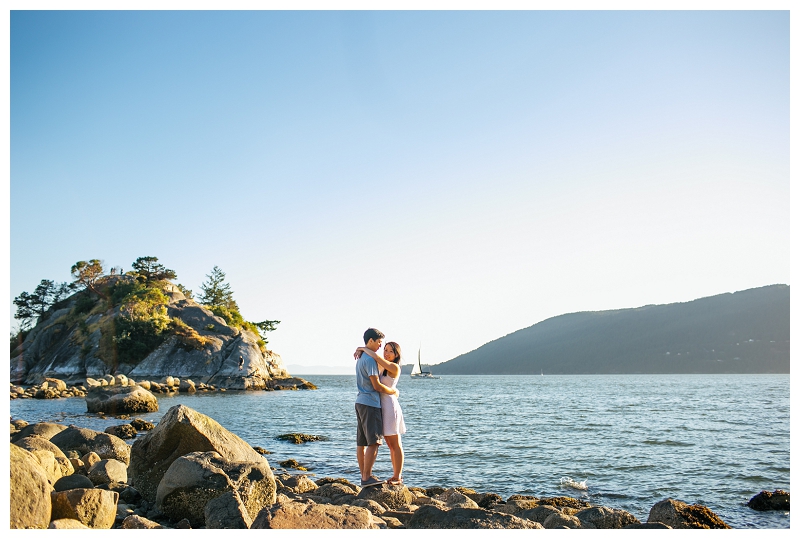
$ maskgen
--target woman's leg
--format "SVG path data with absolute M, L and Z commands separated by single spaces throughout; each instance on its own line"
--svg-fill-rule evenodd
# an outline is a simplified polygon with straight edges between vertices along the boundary
M 402 481 L 402 471 L 404 463 L 404 457 L 400 434 L 397 435 L 385 435 L 384 437 L 390 450 L 390 453 L 393 470 L 393 475 L 388 481 Z

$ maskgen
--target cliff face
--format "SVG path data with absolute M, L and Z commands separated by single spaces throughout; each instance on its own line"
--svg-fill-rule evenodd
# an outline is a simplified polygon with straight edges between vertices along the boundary
M 185 297 L 175 285 L 167 284 L 164 293 L 169 299 L 167 309 L 169 317 L 180 320 L 195 331 L 206 343 L 200 348 L 187 347 L 176 335 L 171 335 L 158 347 L 135 364 L 117 361 L 113 337 L 109 334 L 120 314 L 119 306 L 101 312 L 90 311 L 84 315 L 74 315 L 82 293 L 75 294 L 63 302 L 63 306 L 46 314 L 11 354 L 10 382 L 20 384 L 37 384 L 47 377 L 55 377 L 73 383 L 88 376 L 95 378 L 107 374 L 124 374 L 131 378 L 156 380 L 169 375 L 232 389 L 260 389 L 269 379 L 289 376 L 279 355 L 269 350 L 262 351 L 258 344 L 259 336 L 250 331 L 229 327 L 224 320 L 194 301 Z M 239 370 L 239 356 L 244 360 L 243 369 Z

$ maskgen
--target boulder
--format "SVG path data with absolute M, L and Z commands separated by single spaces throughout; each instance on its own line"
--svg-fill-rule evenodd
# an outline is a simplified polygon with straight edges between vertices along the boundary
M 143 436 L 137 438 L 131 449 L 131 458 L 128 472 L 131 484 L 135 486 L 146 500 L 154 503 L 159 483 L 167 470 L 176 459 L 189 453 L 215 451 L 224 459 L 233 462 L 267 462 L 266 458 L 261 456 L 246 442 L 223 427 L 213 419 L 183 405 L 178 405 L 169 409 L 155 428 Z
M 207 503 L 204 510 L 205 520 L 206 529 L 249 529 L 252 523 L 252 519 L 238 494 L 234 491 L 229 491 Z
M 729 529 L 730 527 L 708 508 L 699 504 L 689 505 L 681 501 L 668 498 L 657 503 L 651 508 L 647 523 L 660 522 L 676 529 Z
M 100 412 L 113 415 L 146 413 L 158 411 L 158 402 L 155 396 L 149 391 L 140 386 L 130 386 L 111 385 L 107 386 L 90 388 L 85 397 L 88 412 L 96 413 Z
M 123 440 L 128 439 L 134 439 L 137 435 L 137 429 L 129 424 L 122 424 L 108 427 L 103 431 L 118 437 Z
M 91 451 L 83 455 L 80 459 L 83 464 L 85 470 L 87 470 L 96 463 L 102 460 L 98 454 L 92 451 Z
M 50 522 L 48 529 L 91 529 L 79 521 L 74 519 L 68 518 L 60 518 Z
M 601 506 L 599 507 L 593 507 L 579 511 L 574 516 L 578 518 L 583 525 L 590 525 L 599 529 L 619 529 L 631 524 L 637 524 L 641 522 L 629 512 L 622 510 L 614 509 L 607 507 Z
M 89 489 L 94 488 L 94 484 L 92 482 L 87 476 L 79 474 L 74 474 L 72 475 L 64 476 L 53 485 L 54 490 L 59 492 L 78 488 L 85 489 Z
M 14 444 L 29 451 L 38 450 L 42 450 L 52 452 L 61 472 L 57 480 L 61 477 L 70 475 L 74 473 L 74 468 L 64 452 L 49 440 L 39 435 L 32 435 L 21 439 Z
M 61 469 L 52 452 L 44 450 L 40 450 L 35 449 L 29 451 L 38 461 L 42 469 L 44 470 L 50 484 L 52 485 L 63 476 Z
M 478 504 L 473 500 L 460 491 L 455 489 L 448 489 L 434 498 L 446 503 L 444 504 L 450 508 L 472 508 L 476 509 L 479 508 Z
M 580 520 L 574 516 L 559 512 L 557 513 L 553 513 L 546 518 L 542 524 L 545 529 L 561 529 L 566 528 L 573 529 L 590 528 L 593 526 L 584 526 Z
M 272 505 L 261 510 L 251 525 L 251 529 L 378 529 L 369 510 L 361 507 L 345 506 L 339 506 L 328 504 L 316 504 L 312 502 L 290 501 L 284 503 Z
M 131 421 L 130 425 L 136 429 L 136 431 L 147 431 L 151 430 L 155 428 L 155 424 L 151 422 L 138 418 Z
M 93 452 L 97 453 L 101 458 L 118 460 L 126 464 L 130 463 L 130 454 L 131 448 L 121 439 L 112 435 L 78 427 L 71 426 L 52 437 L 50 441 L 60 448 L 65 453 L 70 450 L 75 450 L 82 454 Z
M 63 381 L 59 379 L 53 378 L 46 378 L 42 383 L 42 388 L 50 388 L 54 389 L 58 391 L 65 391 L 67 388 L 67 384 Z
M 151 391 L 151 382 L 147 380 L 143 380 L 139 382 L 138 383 L 137 385 L 149 391 L 150 389 Z
M 195 385 L 193 381 L 188 379 L 184 379 L 180 381 L 179 388 L 179 392 L 190 393 L 195 393 L 196 389 Z
M 559 509 L 549 505 L 540 505 L 526 510 L 519 513 L 519 517 L 541 524 L 552 514 L 560 513 Z
M 85 382 L 85 386 L 89 388 L 95 387 L 99 387 L 101 386 L 101 382 L 90 377 L 87 377 Z
M 205 525 L 205 507 L 208 502 L 227 492 L 235 491 L 249 513 L 251 521 L 263 507 L 273 504 L 276 498 L 276 491 L 274 477 L 267 461 L 261 455 L 256 460 L 241 462 L 229 461 L 215 451 L 191 453 L 178 458 L 170 466 L 157 487 L 156 508 L 174 520 L 187 517 L 195 528 Z
M 397 509 L 409 504 L 413 501 L 414 497 L 405 485 L 394 485 L 383 484 L 366 488 L 362 488 L 357 497 L 360 499 L 371 499 L 391 509 Z
M 24 529 L 29 528 L 46 529 L 51 519 L 51 486 L 44 471 L 37 460 L 30 452 L 10 443 L 10 529 Z
M 513 515 L 518 515 L 525 511 L 536 507 L 540 505 L 539 501 L 536 499 L 529 500 L 525 499 L 510 499 L 506 502 L 497 504 L 492 507 L 493 510 Z
M 127 483 L 127 466 L 121 462 L 113 459 L 104 459 L 97 462 L 90 467 L 87 472 L 88 477 L 94 485 L 98 485 L 110 483 Z
M 26 426 L 16 433 L 11 438 L 11 442 L 14 443 L 28 436 L 35 434 L 49 440 L 55 435 L 66 429 L 64 425 L 43 422 Z
M 125 386 L 129 385 L 128 383 L 128 379 L 125 375 L 121 374 L 118 374 L 114 376 L 115 382 L 116 385 Z
M 314 483 L 315 489 L 312 493 L 316 496 L 324 497 L 333 500 L 348 495 L 355 495 L 359 494 L 352 488 L 343 483 L 327 483 L 317 487 Z M 287 484 L 286 480 L 283 484 Z
M 109 490 L 95 489 L 73 489 L 65 491 L 52 493 L 52 519 L 69 518 L 77 520 L 90 528 L 103 529 L 110 529 L 115 521 L 118 497 L 118 493 Z
M 163 526 L 153 521 L 139 515 L 134 514 L 126 517 L 121 524 L 121 529 L 163 529 Z
M 542 528 L 540 524 L 519 518 L 515 516 L 481 509 L 455 508 L 448 510 L 443 510 L 431 505 L 424 505 L 416 511 L 406 524 L 408 529 L 533 529 Z
M 316 483 L 315 483 L 305 475 L 294 475 L 282 480 L 284 487 L 289 489 L 293 492 L 298 494 L 302 493 L 315 491 L 318 488 Z M 351 490 L 350 494 L 356 494 L 350 489 L 347 490 Z
M 783 490 L 776 490 L 773 492 L 763 491 L 751 498 L 747 503 L 748 507 L 758 511 L 767 511 L 769 510 L 790 511 L 790 493 Z
M 380 516 L 388 510 L 379 503 L 373 500 L 365 499 L 357 499 L 349 505 L 366 508 L 374 515 Z

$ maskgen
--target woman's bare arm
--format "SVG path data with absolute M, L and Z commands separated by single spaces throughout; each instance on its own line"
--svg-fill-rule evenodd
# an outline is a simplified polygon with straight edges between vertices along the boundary
M 391 395 L 399 396 L 399 391 L 395 388 L 391 388 L 383 384 L 379 381 L 379 377 L 374 375 L 369 377 L 374 389 L 379 392 Z
M 361 351 L 367 354 L 374 359 L 378 365 L 387 370 L 389 374 L 392 378 L 397 378 L 400 370 L 399 366 L 395 363 L 390 362 L 386 360 L 375 352 L 366 347 L 362 347 L 357 349 L 357 351 Z

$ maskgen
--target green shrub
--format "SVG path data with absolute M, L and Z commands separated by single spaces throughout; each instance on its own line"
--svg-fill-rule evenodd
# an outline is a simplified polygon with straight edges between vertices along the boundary
M 196 330 L 179 319 L 175 318 L 170 321 L 170 331 L 176 336 L 183 347 L 188 350 L 198 350 L 204 348 L 208 341 L 208 339 L 198 334 Z
M 224 320 L 229 327 L 240 328 L 245 321 L 238 310 L 233 309 L 223 306 L 214 306 L 210 308 L 211 312 Z
M 72 311 L 73 314 L 80 314 L 87 313 L 92 310 L 95 305 L 98 299 L 86 293 L 79 296 L 74 307 Z

